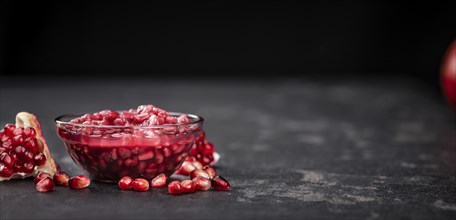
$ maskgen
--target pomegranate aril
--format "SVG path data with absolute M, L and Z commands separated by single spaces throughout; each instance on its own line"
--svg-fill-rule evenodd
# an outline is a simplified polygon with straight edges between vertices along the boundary
M 27 162 L 34 162 L 34 157 L 35 157 L 34 153 L 30 152 L 31 151 L 26 151 L 24 154 L 23 159 Z
M 35 138 L 36 136 L 36 132 L 34 128 L 30 127 L 26 127 L 25 129 L 24 127 L 23 134 L 27 137 Z
M 32 173 L 34 170 L 35 166 L 31 163 L 25 163 L 24 162 L 23 167 L 22 169 L 24 173 Z
M 202 169 L 209 175 L 209 179 L 212 179 L 217 176 L 217 172 L 216 171 L 213 167 L 209 166 L 206 166 Z
M 4 128 L 5 134 L 5 135 L 10 136 L 12 136 L 13 132 L 16 127 L 14 124 L 6 124 Z
M 22 135 L 16 135 L 18 136 L 14 136 L 12 139 L 12 141 L 11 141 L 13 146 L 18 146 L 18 145 L 23 143 L 24 141 L 24 137 L 23 139 Z
M 21 146 L 17 146 L 15 149 L 15 154 L 18 155 L 23 155 L 25 153 L 26 149 L 25 148 Z
M 13 135 L 15 136 L 24 134 L 23 133 L 23 128 L 19 127 L 17 127 L 13 130 Z
M 53 190 L 54 188 L 54 181 L 49 177 L 47 177 L 40 180 L 40 181 L 36 183 L 35 188 L 38 192 L 48 192 Z
M 86 176 L 80 175 L 76 175 L 78 176 L 74 176 L 69 179 L 68 184 L 72 189 L 80 189 L 88 187 L 90 184 L 90 179 Z
M 28 150 L 34 153 L 35 154 L 39 151 L 38 146 L 38 144 L 36 138 L 27 138 L 24 143 L 24 147 Z
M 49 173 L 41 172 L 42 171 L 38 172 L 38 173 L 34 179 L 34 183 L 36 184 L 37 183 L 41 180 L 48 177 L 48 178 L 52 178 L 52 177 Z
M 34 160 L 34 164 L 37 166 L 41 166 L 45 164 L 46 162 L 46 156 L 42 153 L 37 153 L 39 154 L 35 155 Z
M 132 186 L 135 191 L 147 191 L 149 188 L 149 182 L 146 180 L 142 178 L 136 178 L 134 181 L 133 179 Z
M 192 180 L 195 184 L 196 185 L 196 189 L 199 190 L 204 191 L 209 190 L 209 189 L 211 186 L 211 181 L 208 179 L 200 176 L 193 179 Z
M 194 165 L 193 164 L 188 162 L 184 162 L 181 168 L 180 169 L 180 173 L 185 174 L 183 175 L 188 175 L 193 171 L 196 169 Z
M 3 177 L 7 178 L 11 176 L 13 173 L 13 169 L 6 166 L 3 166 L 0 171 L 0 176 Z
M 195 161 L 191 163 L 195 166 L 196 169 L 203 169 L 204 165 L 203 167 L 203 164 L 198 161 Z
M 0 162 L 1 162 L 6 166 L 11 168 L 14 164 L 15 163 L 15 159 L 9 155 L 5 152 L 0 155 Z
M 202 177 L 208 179 L 210 179 L 210 177 L 208 173 L 207 173 L 203 170 L 195 169 L 197 170 L 192 171 L 190 174 L 190 179 L 193 179 L 197 177 Z
M 54 178 L 54 181 L 56 185 L 67 186 L 69 185 L 69 181 L 70 177 L 67 173 L 63 172 L 59 172 L 55 174 L 53 180 Z
M 182 187 L 179 181 L 175 181 L 171 182 L 168 186 L 168 192 L 169 194 L 178 195 L 182 193 Z
M 191 180 L 185 180 L 181 182 L 181 191 L 184 193 L 192 193 L 196 190 L 196 186 L 194 182 Z
M 125 176 L 123 177 L 119 180 L 118 185 L 119 189 L 124 190 L 128 190 L 132 188 L 132 184 L 133 180 L 132 178 L 128 176 Z
M 157 176 L 151 180 L 151 186 L 154 188 L 161 188 L 166 186 L 167 178 L 165 174 L 161 174 Z
M 212 181 L 211 183 L 213 188 L 216 190 L 227 191 L 230 189 L 230 185 L 228 181 L 222 177 L 220 176 L 216 176 Z

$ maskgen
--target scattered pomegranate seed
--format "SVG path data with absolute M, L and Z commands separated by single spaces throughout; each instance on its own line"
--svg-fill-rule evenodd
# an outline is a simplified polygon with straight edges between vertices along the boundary
M 70 185 L 68 184 L 70 177 L 67 173 L 61 171 L 57 173 L 56 173 L 53 178 L 56 185 L 66 186 Z
M 230 189 L 230 185 L 227 180 L 220 176 L 216 176 L 212 181 L 212 186 L 215 190 L 228 191 Z
M 203 164 L 202 163 L 198 161 L 195 161 L 191 163 L 195 166 L 196 169 L 201 169 L 199 170 L 203 169 Z
M 197 191 L 198 190 L 205 191 L 209 189 L 211 186 L 211 181 L 209 179 L 199 176 L 191 180 L 195 183 Z
M 162 188 L 166 186 L 167 178 L 165 174 L 161 174 L 157 176 L 151 180 L 151 186 L 154 188 Z
M 171 182 L 168 186 L 168 192 L 169 194 L 178 195 L 182 193 L 182 187 L 180 182 L 178 181 L 175 181 Z
M 217 177 L 217 173 L 216 171 L 213 167 L 206 165 L 208 166 L 205 166 L 203 170 L 209 175 L 209 179 L 213 179 L 216 175 Z
M 203 177 L 207 179 L 210 179 L 210 177 L 208 173 L 207 173 L 203 170 L 198 169 L 193 171 L 190 174 L 190 179 L 193 179 L 197 177 Z
M 118 185 L 119 189 L 124 190 L 130 190 L 132 188 L 132 184 L 133 180 L 132 178 L 128 176 L 125 176 L 123 177 L 119 180 Z
M 137 191 L 145 191 L 149 190 L 149 182 L 146 180 L 142 178 L 135 178 L 137 179 L 133 180 L 132 185 L 133 189 Z
M 185 180 L 181 182 L 181 189 L 182 193 L 193 193 L 196 189 L 196 184 L 191 180 Z
M 53 177 L 49 174 L 44 172 L 39 172 L 35 178 L 34 179 L 34 184 L 36 184 L 41 180 L 45 178 L 51 178 Z
M 40 180 L 40 181 L 36 183 L 35 188 L 38 192 L 48 192 L 53 190 L 54 188 L 54 182 L 50 177 L 46 177 Z
M 181 167 L 180 169 L 180 173 L 184 174 L 185 175 L 189 175 L 190 173 L 196 169 L 196 167 L 191 163 L 185 161 Z
M 90 179 L 86 176 L 81 175 L 77 175 L 70 178 L 68 184 L 72 189 L 80 189 L 88 187 L 90 184 Z

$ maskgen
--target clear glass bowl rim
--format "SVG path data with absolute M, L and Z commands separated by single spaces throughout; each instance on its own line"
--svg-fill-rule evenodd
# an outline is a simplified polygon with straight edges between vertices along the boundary
M 86 125 L 78 123 L 73 123 L 67 122 L 71 119 L 85 115 L 86 113 L 73 113 L 61 115 L 55 118 L 54 122 L 55 120 L 56 125 L 71 125 L 80 127 L 101 128 L 109 129 L 112 128 L 129 128 L 138 129 L 159 128 L 163 128 L 176 126 L 197 125 L 201 125 L 204 123 L 204 119 L 200 116 L 193 114 L 177 112 L 167 112 L 172 116 L 179 116 L 183 114 L 186 114 L 190 120 L 190 122 L 186 123 L 171 124 L 155 125 L 146 126 L 130 125 L 127 126 L 123 125 Z M 69 120 L 67 121 L 64 121 L 63 119 Z

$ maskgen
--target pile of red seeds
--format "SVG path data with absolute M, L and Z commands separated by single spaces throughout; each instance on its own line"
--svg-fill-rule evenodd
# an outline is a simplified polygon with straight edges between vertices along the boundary
M 212 187 L 214 190 L 223 191 L 229 190 L 231 186 L 227 180 L 220 176 L 218 176 L 216 170 L 212 167 L 208 165 L 204 166 L 198 161 L 191 162 L 185 161 L 180 170 L 181 174 L 189 176 L 190 179 L 187 179 L 180 182 L 176 180 L 169 183 L 168 186 L 168 193 L 170 194 L 177 195 L 187 193 L 192 193 L 198 190 L 201 191 L 207 191 Z M 128 190 L 133 189 L 141 192 L 149 190 L 150 186 L 153 188 L 161 188 L 165 187 L 168 180 L 165 174 L 160 174 L 152 179 L 149 184 L 148 180 L 141 178 L 134 179 L 128 176 L 121 178 L 118 183 L 119 190 Z
M 40 147 L 37 141 L 35 128 L 29 127 L 24 128 L 18 127 L 12 124 L 7 124 L 0 132 L 0 177 L 9 178 L 14 173 L 20 173 L 29 174 L 34 172 L 36 166 L 43 166 L 46 162 L 46 156 L 41 152 Z

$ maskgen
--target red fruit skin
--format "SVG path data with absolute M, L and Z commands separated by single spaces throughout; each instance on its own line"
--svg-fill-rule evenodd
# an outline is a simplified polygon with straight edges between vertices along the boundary
M 456 40 L 454 40 L 450 45 L 447 50 L 445 56 L 443 57 L 443 61 L 441 67 L 441 84 L 443 92 L 448 102 L 452 107 L 455 112 L 456 110 Z

